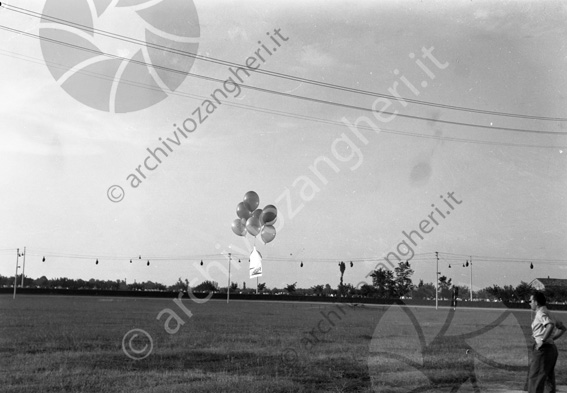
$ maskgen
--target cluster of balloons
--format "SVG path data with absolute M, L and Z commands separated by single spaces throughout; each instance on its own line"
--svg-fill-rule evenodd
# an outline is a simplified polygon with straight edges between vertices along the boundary
M 232 225 L 232 229 L 235 234 L 239 236 L 244 236 L 248 233 L 255 237 L 260 234 L 262 241 L 266 244 L 272 241 L 276 235 L 276 231 L 273 225 L 277 219 L 277 208 L 273 205 L 266 205 L 263 209 L 259 209 L 259 196 L 255 191 L 250 191 L 245 194 L 242 202 L 238 203 L 236 210 L 238 218 L 233 221 Z

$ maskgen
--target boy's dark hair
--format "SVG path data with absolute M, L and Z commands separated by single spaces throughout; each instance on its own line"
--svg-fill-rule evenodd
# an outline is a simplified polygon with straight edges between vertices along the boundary
M 537 302 L 539 306 L 545 306 L 546 304 L 546 298 L 543 292 L 537 290 L 532 293 L 533 297 L 533 299 Z

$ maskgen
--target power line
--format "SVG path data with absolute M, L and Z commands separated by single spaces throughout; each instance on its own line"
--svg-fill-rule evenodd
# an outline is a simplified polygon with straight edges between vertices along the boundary
M 471 257 L 476 261 L 474 262 L 481 261 L 487 262 L 508 263 L 531 262 L 537 263 L 550 264 L 563 264 L 567 262 L 567 260 L 557 259 L 553 259 L 545 258 L 547 259 L 526 257 L 524 258 L 502 257 L 482 256 L 484 255 L 467 254 L 441 253 L 439 253 L 448 256 L 447 260 L 456 261 L 460 261 L 470 259 Z
M 42 249 L 33 249 L 27 248 L 26 255 L 30 256 L 50 258 L 58 258 L 82 260 L 101 260 L 113 261 L 146 260 L 168 262 L 210 261 L 228 257 L 228 253 L 208 254 L 176 255 L 147 255 L 143 254 L 125 255 L 108 255 L 103 253 L 93 254 L 60 253 Z M 460 254 L 439 252 L 439 258 L 445 261 L 456 262 L 460 263 L 472 257 L 476 262 L 517 263 L 524 263 L 531 262 L 539 264 L 566 264 L 567 260 L 562 259 L 534 258 L 527 257 L 523 258 L 484 256 L 472 254 Z M 273 256 L 264 258 L 264 261 L 297 263 L 299 261 L 306 263 L 337 263 L 338 261 L 353 262 L 353 264 L 359 264 L 369 262 L 373 263 L 383 261 L 383 257 L 370 256 L 346 257 L 332 257 L 319 258 L 306 256 L 302 257 Z M 424 253 L 414 254 L 413 258 L 402 257 L 400 262 L 404 262 L 407 259 L 410 263 L 414 262 L 433 261 L 436 256 L 436 252 L 428 252 Z M 233 258 L 248 258 L 249 255 L 239 253 L 231 252 Z M 15 247 L 12 249 L 1 249 L 3 253 L 10 254 L 16 251 Z
M 380 132 L 389 134 L 445 141 L 497 146 L 522 147 L 552 149 L 567 149 L 567 146 L 520 144 L 521 143 L 500 142 L 460 138 L 421 134 L 387 128 L 380 128 Z M 318 123 L 343 127 L 346 125 L 339 121 L 326 119 L 305 115 L 272 109 L 243 104 L 227 101 L 223 101 L 223 105 L 234 107 L 255 112 L 275 115 L 290 118 L 305 120 Z M 39 64 L 49 64 L 53 67 L 61 69 L 67 69 L 60 64 L 0 49 L 0 52 L 5 52 L 7 56 Z M 150 90 L 161 91 L 154 87 L 146 84 L 133 81 L 122 79 L 122 83 Z M 209 98 L 207 97 L 178 91 L 174 91 L 169 94 L 201 100 Z M 97 78 L 108 80 L 114 80 L 114 78 L 106 75 L 83 70 L 77 71 Z M 357 128 L 375 132 L 374 128 L 360 123 Z M 18 57 L 12 56 L 10 54 L 19 56 Z
M 329 105 L 368 112 L 377 112 L 383 114 L 424 121 L 484 129 L 497 130 L 513 132 L 538 134 L 559 135 L 567 135 L 567 132 L 541 130 L 523 129 L 470 123 L 436 119 L 412 115 L 396 113 L 385 111 L 376 111 L 370 108 L 363 107 L 332 101 L 297 95 L 244 84 L 239 84 L 243 88 L 249 89 L 266 93 L 320 104 Z M 136 64 L 159 69 L 170 72 L 177 73 L 205 80 L 223 83 L 224 80 L 212 77 L 178 70 L 162 66 L 150 64 L 139 60 L 129 59 L 119 56 L 53 39 L 44 37 L 34 34 L 0 25 L 0 29 L 21 34 L 30 37 L 85 51 L 115 59 L 126 61 Z
M 250 71 L 275 77 L 333 89 L 369 96 L 389 99 L 396 101 L 404 101 L 420 105 L 452 110 L 506 117 L 510 117 L 535 120 L 554 121 L 567 121 L 567 118 L 526 115 L 506 112 L 485 110 L 437 103 L 385 94 L 328 83 L 258 68 L 254 69 L 249 69 Z M 238 68 L 244 67 L 244 65 L 212 57 L 208 57 L 155 44 L 146 42 L 133 38 L 80 24 L 75 22 L 42 14 L 29 10 L 6 4 L 2 4 L 9 10 L 33 17 L 47 20 L 65 25 L 89 32 L 97 33 L 104 36 L 126 42 L 133 43 L 189 57 L 203 61 Z

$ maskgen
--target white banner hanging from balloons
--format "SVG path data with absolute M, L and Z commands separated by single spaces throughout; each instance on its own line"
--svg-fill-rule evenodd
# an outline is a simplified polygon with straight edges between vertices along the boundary
M 261 254 L 257 251 L 255 247 L 254 247 L 252 252 L 250 256 L 250 265 L 249 269 L 250 273 L 250 278 L 261 277 L 262 275 L 262 258 Z

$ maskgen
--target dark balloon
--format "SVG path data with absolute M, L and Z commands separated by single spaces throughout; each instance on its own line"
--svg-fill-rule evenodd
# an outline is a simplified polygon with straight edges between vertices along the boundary
M 240 202 L 237 206 L 236 211 L 238 217 L 246 220 L 247 219 L 251 216 L 252 213 L 251 212 L 246 206 L 244 202 Z
M 257 209 L 253 211 L 251 216 L 254 217 L 258 218 L 261 222 L 262 210 L 263 209 Z M 262 224 L 263 226 L 263 223 Z
M 261 233 L 261 237 L 264 243 L 266 244 L 270 242 L 275 238 L 276 234 L 276 230 L 273 226 L 269 225 L 264 225 L 262 228 Z
M 247 220 L 246 225 L 246 229 L 251 235 L 255 237 L 256 236 L 260 233 L 261 225 L 259 218 L 252 216 Z
M 243 219 L 238 218 L 233 221 L 232 226 L 232 230 L 236 235 L 241 236 L 245 236 L 247 232 L 246 228 L 246 224 L 244 219 Z
M 272 225 L 276 222 L 277 216 L 277 208 L 273 205 L 268 205 L 263 209 L 262 213 L 261 220 L 265 225 Z
M 249 211 L 253 211 L 257 209 L 259 205 L 259 197 L 257 193 L 253 191 L 250 191 L 245 194 L 243 201 Z

